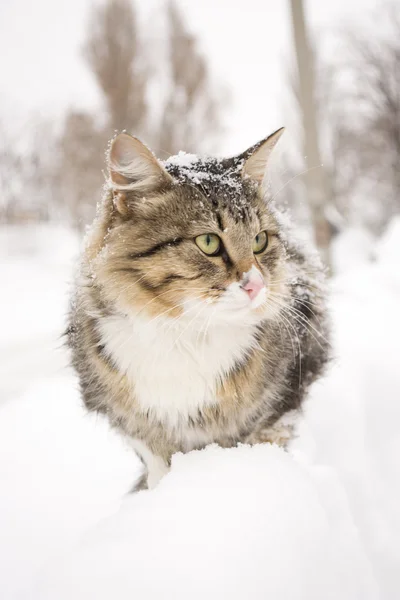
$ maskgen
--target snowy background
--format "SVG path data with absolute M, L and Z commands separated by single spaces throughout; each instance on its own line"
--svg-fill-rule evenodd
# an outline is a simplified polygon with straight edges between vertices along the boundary
M 329 165 L 337 169 L 335 211 L 332 212 L 337 230 L 331 245 L 331 307 L 334 321 L 334 361 L 326 377 L 313 387 L 296 439 L 287 453 L 272 446 L 223 450 L 215 447 L 174 457 L 171 471 L 154 491 L 127 495 L 140 470 L 139 460 L 103 420 L 84 411 L 62 338 L 68 305 L 68 296 L 83 234 L 49 209 L 44 216 L 28 210 L 33 195 L 56 202 L 43 166 L 54 163 L 39 160 L 47 152 L 54 158 L 53 126 L 58 133 L 67 110 L 104 118 L 104 106 L 94 79 L 82 60 L 82 45 L 88 26 L 89 1 L 6 0 L 0 3 L 0 209 L 22 200 L 24 211 L 0 211 L 0 600 L 397 600 L 400 597 L 400 216 L 399 152 L 388 153 L 381 127 L 393 138 L 394 122 L 382 119 L 382 101 L 378 98 L 373 133 L 370 111 L 358 111 L 357 96 L 347 115 L 351 127 L 339 140 L 331 135 L 341 121 L 346 101 L 325 111 L 320 143 Z M 226 155 L 239 151 L 279 126 L 288 124 L 285 149 L 297 144 L 296 115 L 285 102 L 291 62 L 290 4 L 278 0 L 248 0 L 244 11 L 243 2 L 234 0 L 177 1 L 190 29 L 196 35 L 215 79 L 228 91 L 218 150 Z M 308 20 L 320 57 L 324 56 L 328 67 L 344 48 L 333 30 L 349 23 L 354 31 L 379 3 L 377 0 L 306 1 Z M 145 31 L 151 47 L 160 34 L 153 18 L 165 0 L 136 0 L 140 31 Z M 298 197 L 301 167 L 286 175 L 285 192 Z M 372 48 L 378 39 L 393 40 L 379 23 L 366 38 Z M 344 145 L 329 164 L 328 138 Z M 39 157 L 25 145 L 33 130 Z M 321 76 L 317 81 L 320 90 L 330 89 Z M 278 165 L 285 157 L 283 150 L 274 159 Z M 24 171 L 26 157 L 30 156 L 29 168 Z
M 182 10 L 191 31 L 198 36 L 201 47 L 211 59 L 211 67 L 217 79 L 225 84 L 231 98 L 224 110 L 226 132 L 219 144 L 222 153 L 239 152 L 263 136 L 283 125 L 282 96 L 287 85 L 287 69 L 291 47 L 291 28 L 288 2 L 277 0 L 247 0 L 245 8 L 241 0 L 178 0 L 177 4 Z M 1 109 L 10 119 L 4 124 L 14 132 L 29 125 L 32 113 L 41 118 L 62 115 L 67 108 L 99 108 L 101 98 L 93 76 L 88 75 L 82 56 L 82 45 L 85 38 L 90 8 L 105 0 L 71 0 L 67 3 L 48 0 L 3 0 L 0 4 L 0 56 L 2 71 L 0 82 Z M 337 0 L 323 3 L 318 0 L 306 0 L 306 7 L 311 26 L 325 45 L 330 29 L 343 27 L 347 22 L 360 23 L 375 7 L 381 7 L 381 0 Z M 135 4 L 142 28 L 150 38 L 150 44 L 157 46 L 160 12 L 168 0 L 137 0 Z M 7 59 L 11 48 L 13 60 Z M 288 125 L 287 114 L 283 123 Z M 326 50 L 332 52 L 331 44 Z

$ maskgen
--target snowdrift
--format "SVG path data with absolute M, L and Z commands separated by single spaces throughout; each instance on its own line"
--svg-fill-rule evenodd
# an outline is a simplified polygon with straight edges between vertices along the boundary
M 344 493 L 330 470 L 304 467 L 276 446 L 243 447 L 226 450 L 215 447 L 174 457 L 172 470 L 155 489 L 127 497 L 118 513 L 101 523 L 67 556 L 49 567 L 44 583 L 26 597 L 44 600 L 130 599 L 153 600 L 158 598 L 172 600 L 271 599 L 316 599 L 367 600 L 377 598 L 377 587 L 350 515 Z

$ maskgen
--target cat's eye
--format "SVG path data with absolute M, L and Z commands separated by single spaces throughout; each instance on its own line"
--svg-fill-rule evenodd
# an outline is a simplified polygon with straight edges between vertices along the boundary
M 220 250 L 221 246 L 221 239 L 215 234 L 209 233 L 200 235 L 195 238 L 195 242 L 200 249 L 207 255 L 214 256 L 218 254 Z
M 252 249 L 254 254 L 259 254 L 261 253 L 267 248 L 268 244 L 268 235 L 266 231 L 262 231 L 255 237 L 253 241 L 253 245 Z

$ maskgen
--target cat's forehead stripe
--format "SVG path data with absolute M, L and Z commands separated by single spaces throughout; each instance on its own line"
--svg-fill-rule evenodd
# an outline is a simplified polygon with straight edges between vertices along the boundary
M 242 184 L 241 172 L 243 165 L 243 160 L 239 159 L 219 159 L 214 157 L 200 156 L 179 152 L 178 155 L 169 157 L 164 163 L 164 167 L 173 177 L 179 181 L 189 181 L 199 185 L 209 182 L 214 184 L 216 183 L 238 189 Z
M 180 152 L 179 154 L 168 159 L 163 163 L 165 168 L 178 184 L 186 184 L 197 189 L 205 197 L 210 200 L 214 209 L 225 208 L 237 219 L 242 219 L 248 217 L 249 199 L 246 191 L 251 183 L 242 177 L 243 159 L 239 158 L 221 159 L 213 157 L 200 157 L 196 155 Z

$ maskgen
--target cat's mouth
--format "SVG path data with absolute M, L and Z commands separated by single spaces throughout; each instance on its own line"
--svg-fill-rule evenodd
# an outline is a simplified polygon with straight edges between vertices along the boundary
M 206 297 L 189 299 L 185 300 L 185 308 L 184 313 L 191 313 L 196 310 L 196 306 L 203 306 L 202 316 L 208 317 L 211 313 L 223 320 L 235 321 L 242 318 L 249 316 L 258 318 L 263 316 L 267 309 L 268 289 L 266 284 L 269 284 L 268 277 L 263 276 L 259 270 L 253 266 L 250 270 L 244 273 L 239 281 L 232 281 L 225 284 L 214 285 L 209 288 L 209 292 Z
M 253 265 L 250 270 L 244 273 L 240 281 L 231 283 L 228 287 L 227 291 L 229 292 L 233 303 L 238 307 L 252 310 L 256 310 L 265 304 L 267 299 L 267 283 L 265 278 L 261 272 Z
M 188 318 L 193 315 L 193 319 L 206 320 L 210 319 L 210 322 L 229 322 L 233 323 L 238 322 L 245 323 L 250 318 L 251 322 L 265 318 L 268 307 L 268 290 L 264 285 L 256 295 L 250 298 L 249 294 L 241 288 L 240 284 L 237 282 L 226 287 L 217 295 L 213 294 L 201 299 L 185 300 L 184 316 Z M 196 319 L 197 309 L 198 314 Z
M 219 286 L 214 286 L 209 297 L 202 301 L 203 305 L 208 303 L 209 308 L 204 310 L 203 315 L 208 317 L 212 313 L 212 320 L 216 322 L 243 323 L 253 323 L 274 318 L 279 313 L 287 295 L 286 280 L 284 273 L 278 274 L 278 278 L 272 277 L 270 273 L 261 273 L 256 267 L 252 267 L 248 272 L 244 273 L 240 281 L 235 281 Z
M 251 309 L 255 309 L 254 310 L 259 308 L 266 303 L 267 297 L 267 290 L 265 286 L 264 285 L 252 299 L 250 299 L 250 305 Z
M 243 289 L 242 285 L 238 283 L 229 285 L 224 294 L 220 298 L 218 302 L 225 311 L 240 313 L 246 312 L 250 313 L 257 310 L 266 305 L 268 291 L 265 285 L 259 288 L 256 292 L 249 294 L 248 291 Z

